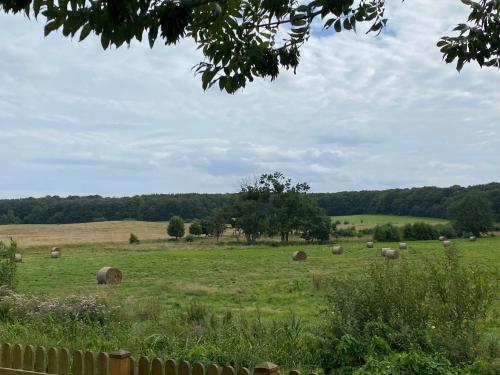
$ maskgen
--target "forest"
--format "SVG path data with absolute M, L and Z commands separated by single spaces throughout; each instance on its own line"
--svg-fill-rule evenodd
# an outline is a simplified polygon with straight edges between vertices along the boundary
M 166 221 L 175 214 L 187 220 L 207 217 L 234 198 L 235 194 L 202 194 L 188 193 L 186 194 L 156 194 L 127 197 L 73 196 L 64 197 L 52 196 L 37 198 L 6 199 L 0 200 L 0 224 L 56 224 L 114 220 Z M 474 191 L 482 192 L 488 198 L 496 221 L 500 222 L 500 183 L 462 187 L 457 185 L 445 188 L 429 187 L 367 191 L 326 193 L 309 193 L 310 198 L 316 200 L 327 216 L 358 214 L 384 214 L 444 218 L 450 218 L 450 207 L 467 192 Z

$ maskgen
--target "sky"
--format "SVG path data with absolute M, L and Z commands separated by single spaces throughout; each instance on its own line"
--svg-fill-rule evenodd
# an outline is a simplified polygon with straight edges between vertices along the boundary
M 378 37 L 361 33 L 315 34 L 304 47 L 297 75 L 285 71 L 273 82 L 258 79 L 233 96 L 214 89 L 203 92 L 200 78 L 190 69 L 204 58 L 190 40 L 170 48 L 158 42 L 153 49 L 136 41 L 129 47 L 102 51 L 98 38 L 93 35 L 81 43 L 54 33 L 44 38 L 43 23 L 12 15 L 0 14 L 0 198 L 54 195 L 88 195 L 121 196 L 156 193 L 206 192 L 235 192 L 245 177 L 279 170 L 296 182 L 307 181 L 314 192 L 327 192 L 425 186 L 471 185 L 500 180 L 500 70 L 468 65 L 459 73 L 452 66 L 444 63 L 436 44 L 440 36 L 450 34 L 453 27 L 466 19 L 467 9 L 459 0 L 388 1 L 389 30 Z

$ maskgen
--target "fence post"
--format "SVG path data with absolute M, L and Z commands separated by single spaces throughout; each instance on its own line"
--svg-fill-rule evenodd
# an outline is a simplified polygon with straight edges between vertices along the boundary
M 280 375 L 279 368 L 279 366 L 274 364 L 270 362 L 265 362 L 258 365 L 254 367 L 253 375 Z
M 130 375 L 131 371 L 131 353 L 127 351 L 120 349 L 120 350 L 109 353 L 109 375 Z

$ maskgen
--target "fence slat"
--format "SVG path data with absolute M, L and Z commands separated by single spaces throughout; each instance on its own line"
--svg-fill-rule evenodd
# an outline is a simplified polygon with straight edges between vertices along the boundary
M 150 375 L 150 361 L 148 357 L 142 356 L 139 360 L 139 368 L 138 375 Z
M 134 357 L 131 356 L 130 359 L 130 374 L 128 375 L 135 375 L 136 373 L 136 368 L 137 362 Z
M 201 363 L 195 363 L 193 366 L 192 371 L 192 375 L 205 375 L 205 368 L 203 364 Z
M 152 375 L 164 375 L 164 364 L 162 359 L 158 358 L 154 358 L 152 361 L 151 367 L 151 371 Z
M 301 374 L 300 372 L 296 370 L 293 370 L 289 372 L 289 375 L 301 375 Z
M 220 373 L 220 368 L 215 364 L 210 364 L 207 369 L 207 375 L 219 375 Z
M 248 369 L 244 367 L 238 370 L 237 375 L 249 375 L 250 373 Z
M 171 360 L 167 360 L 165 364 L 165 375 L 176 375 L 177 373 L 177 364 L 175 360 L 169 359 Z
M 224 369 L 223 367 L 221 375 L 235 375 L 235 371 L 233 367 L 231 366 L 224 366 Z
M 58 373 L 60 375 L 69 375 L 70 371 L 70 354 L 68 349 L 64 348 L 63 348 L 59 350 L 59 354 Z
M 21 345 L 17 344 L 13 347 L 13 353 L 12 358 L 13 356 L 12 368 L 15 369 L 21 369 L 23 368 L 22 364 L 23 360 L 23 350 Z
M 47 355 L 45 347 L 41 346 L 37 347 L 35 352 L 34 371 L 37 372 L 46 373 L 47 369 L 47 361 L 46 357 Z
M 29 371 L 33 371 L 34 361 L 34 347 L 31 345 L 27 345 L 24 350 L 23 363 L 23 370 Z
M 108 375 L 109 367 L 109 355 L 106 353 L 102 352 L 98 354 L 98 369 L 97 374 L 100 375 Z M 127 375 L 129 374 L 125 374 L 123 375 Z
M 75 351 L 73 355 L 73 369 L 74 375 L 83 375 L 83 352 L 81 351 Z
M 49 348 L 48 353 L 48 368 L 47 372 L 50 374 L 57 374 L 58 372 L 59 361 L 58 356 L 58 351 L 57 349 L 52 347 L 53 348 Z
M 12 362 L 12 348 L 11 344 L 7 343 L 3 343 L 2 345 L 1 352 L 1 366 L 5 368 L 11 368 Z
M 178 375 L 190 375 L 191 366 L 189 362 L 187 361 L 182 361 L 179 365 L 178 371 Z
M 92 351 L 87 351 L 84 356 L 84 375 L 94 375 L 95 371 L 95 355 Z

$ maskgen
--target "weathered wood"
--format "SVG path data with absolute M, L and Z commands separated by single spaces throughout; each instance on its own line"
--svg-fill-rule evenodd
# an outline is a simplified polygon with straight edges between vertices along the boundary
M 107 353 L 100 352 L 97 356 L 97 375 L 108 375 L 109 367 L 109 357 Z M 128 374 L 123 374 L 126 375 L 130 375 Z
M 233 367 L 229 365 L 223 367 L 221 375 L 235 375 L 235 371 Z
M 0 373 L 3 375 L 48 375 L 45 373 L 36 372 L 32 371 L 28 371 L 23 369 L 15 369 L 5 368 L 1 368 L 1 369 Z
M 58 373 L 60 375 L 69 375 L 70 373 L 70 353 L 68 349 L 64 348 L 63 348 L 59 350 L 59 354 Z
M 278 375 L 279 373 L 279 366 L 274 364 L 270 362 L 265 362 L 255 366 L 253 374 L 256 375 Z
M 220 368 L 215 364 L 210 364 L 207 368 L 207 375 L 219 375 L 220 373 Z
M 83 375 L 84 367 L 84 357 L 83 352 L 78 350 L 74 352 L 73 357 L 73 371 L 74 375 Z
M 175 360 L 170 359 L 166 361 L 165 366 L 165 375 L 176 375 L 177 373 L 177 364 Z
M 150 375 L 150 371 L 151 369 L 150 365 L 150 361 L 148 357 L 142 356 L 139 360 L 139 368 L 138 375 Z
M 190 375 L 191 370 L 191 366 L 189 362 L 185 361 L 183 361 L 179 364 L 178 371 L 178 375 Z
M 192 371 L 192 375 L 205 375 L 205 368 L 203 364 L 201 363 L 195 363 L 193 366 Z
M 135 362 L 131 356 L 130 352 L 123 350 L 120 350 L 109 353 L 109 375 L 119 375 L 134 374 L 135 370 L 134 366 Z
M 129 375 L 135 375 L 136 373 L 136 366 L 137 362 L 133 356 L 132 356 L 128 359 L 130 360 L 129 363 L 130 364 Z
M 151 366 L 151 371 L 152 375 L 164 375 L 164 364 L 162 359 L 158 358 L 154 358 L 152 361 Z
M 59 359 L 58 358 L 58 351 L 57 349 L 52 347 L 53 348 L 49 348 L 48 353 L 48 368 L 47 372 L 50 374 L 58 374 Z
M 248 369 L 244 367 L 243 367 L 238 370 L 237 375 L 250 375 L 250 373 Z
M 85 355 L 84 356 L 84 375 L 94 375 L 95 373 L 95 365 L 96 361 L 95 360 L 95 355 L 94 353 L 90 351 L 86 351 Z
M 34 347 L 31 345 L 27 345 L 24 350 L 23 359 L 23 370 L 29 371 L 33 371 L 34 367 Z
M 289 375 L 301 375 L 301 373 L 297 370 L 293 370 L 289 372 Z
M 47 371 L 47 361 L 46 356 L 47 358 L 47 353 L 45 347 L 41 346 L 40 346 L 36 348 L 35 355 L 34 368 L 35 372 L 39 372 L 44 373 Z
M 12 345 L 8 343 L 4 343 L 2 344 L 1 353 L 1 367 L 7 368 L 11 368 L 12 362 Z
M 12 357 L 13 357 L 12 364 L 12 368 L 15 369 L 21 369 L 23 368 L 22 364 L 23 360 L 23 350 L 21 345 L 17 344 L 13 346 Z

